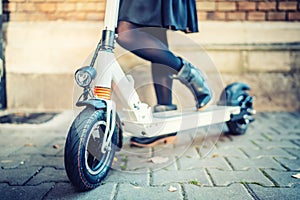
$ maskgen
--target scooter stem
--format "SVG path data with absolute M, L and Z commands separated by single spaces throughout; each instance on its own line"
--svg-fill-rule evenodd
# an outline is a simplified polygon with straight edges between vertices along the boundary
M 106 8 L 104 22 L 104 28 L 102 32 L 102 38 L 101 49 L 107 50 L 110 51 L 115 48 L 114 47 L 115 33 L 115 29 L 117 26 L 119 11 L 119 6 L 120 0 L 107 0 L 106 3 Z
M 106 3 L 106 8 L 104 22 L 104 30 L 113 31 L 114 33 L 114 31 L 117 26 L 118 17 L 119 11 L 119 6 L 120 0 L 107 0 Z

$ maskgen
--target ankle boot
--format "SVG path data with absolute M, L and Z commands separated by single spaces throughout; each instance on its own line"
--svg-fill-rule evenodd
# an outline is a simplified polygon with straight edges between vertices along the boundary
M 172 133 L 168 134 L 154 137 L 145 137 L 141 138 L 137 137 L 132 137 L 130 140 L 130 142 L 131 146 L 140 147 L 150 147 L 154 146 L 158 144 L 163 144 L 163 143 L 167 144 L 174 143 L 174 142 L 176 139 L 176 134 L 178 133 Z M 168 111 L 177 110 L 177 106 L 175 105 L 158 105 L 154 106 L 153 112 L 163 112 Z
M 197 110 L 198 109 L 200 109 L 209 103 L 212 97 L 211 92 L 204 79 L 204 77 L 201 71 L 190 63 L 189 63 L 184 60 L 181 61 L 183 61 L 183 65 L 181 69 L 178 73 L 177 75 L 173 76 L 174 79 L 178 79 L 190 89 L 194 96 L 196 103 Z

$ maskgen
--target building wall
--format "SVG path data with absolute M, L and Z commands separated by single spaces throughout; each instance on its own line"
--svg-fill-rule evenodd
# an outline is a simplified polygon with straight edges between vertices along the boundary
M 200 21 L 206 20 L 221 21 L 300 21 L 300 0 L 219 0 L 197 0 L 198 16 Z M 105 6 L 105 0 L 2 0 L 3 4 L 4 16 L 4 21 L 35 21 L 56 20 L 95 21 L 102 20 L 104 16 Z
M 251 86 L 251 94 L 256 96 L 255 108 L 260 111 L 300 110 L 300 9 L 300 0 L 264 0 L 254 0 L 250 1 L 242 0 L 197 0 L 197 4 L 200 29 L 200 33 L 190 34 L 183 34 L 169 31 L 170 34 L 178 34 L 178 37 L 169 37 L 170 47 L 176 55 L 182 56 L 203 70 L 209 77 L 208 81 L 213 88 L 217 100 L 220 87 L 214 78 L 222 78 L 222 86 L 237 81 L 246 83 Z M 3 34 L 5 61 L 7 73 L 7 109 L 55 110 L 72 109 L 79 95 L 74 86 L 74 73 L 95 47 L 101 35 L 106 0 L 3 0 L 4 21 Z M 149 63 L 129 53 L 123 54 L 123 49 L 117 45 L 116 50 L 118 61 L 126 73 L 141 66 L 147 65 L 143 70 L 149 70 Z M 151 86 L 151 90 L 141 90 L 141 100 L 154 105 L 155 101 L 154 90 Z M 185 95 L 181 95 L 191 106 L 193 102 L 193 96 L 189 98 Z M 145 78 L 139 74 L 149 75 L 151 72 L 143 73 L 138 72 L 139 77 Z

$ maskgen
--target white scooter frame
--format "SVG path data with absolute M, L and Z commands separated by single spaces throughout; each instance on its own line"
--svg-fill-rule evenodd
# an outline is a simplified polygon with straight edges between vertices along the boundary
M 128 110 L 130 118 L 122 120 L 123 127 L 125 132 L 128 132 L 135 136 L 142 137 L 151 137 L 185 130 L 217 123 L 229 121 L 232 115 L 238 115 L 241 110 L 241 106 L 214 106 L 200 112 L 195 110 L 190 112 L 180 113 L 175 111 L 169 112 L 162 112 L 153 114 L 151 108 L 146 104 L 141 102 L 137 93 L 134 87 L 134 81 L 132 77 L 125 74 L 117 61 L 113 52 L 115 40 L 116 38 L 115 29 L 117 25 L 118 16 L 119 0 L 109 0 L 106 5 L 106 9 L 103 34 L 101 43 L 95 54 L 93 62 L 95 63 L 95 67 L 98 74 L 95 79 L 95 85 L 106 88 L 111 88 L 111 80 L 118 86 L 118 95 L 122 96 L 122 99 L 125 99 L 130 110 Z M 107 102 L 107 122 L 112 125 L 106 129 L 112 130 L 110 132 L 106 130 L 105 132 L 107 140 L 104 143 L 102 147 L 102 152 L 105 152 L 106 147 L 110 143 L 110 139 L 112 134 L 116 113 L 116 107 L 112 100 L 102 100 Z M 184 118 L 185 123 L 182 122 Z

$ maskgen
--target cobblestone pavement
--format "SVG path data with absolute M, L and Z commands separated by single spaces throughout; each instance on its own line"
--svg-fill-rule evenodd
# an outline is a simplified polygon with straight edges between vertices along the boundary
M 117 154 L 112 169 L 107 178 L 100 187 L 88 192 L 78 193 L 69 182 L 64 169 L 63 152 L 66 134 L 72 117 L 72 112 L 63 112 L 48 123 L 37 125 L 18 125 L 4 124 L 0 125 L 0 199 L 97 199 L 104 200 L 111 199 L 115 200 L 154 199 L 179 199 L 183 200 L 202 199 L 300 199 L 300 180 L 291 176 L 300 173 L 300 116 L 300 112 L 260 113 L 256 114 L 256 120 L 249 128 L 246 134 L 241 136 L 232 136 L 220 134 L 221 125 L 202 128 L 198 130 L 192 130 L 179 134 L 177 144 L 163 145 L 152 148 L 132 148 L 125 144 L 123 150 Z M 148 160 L 154 157 L 161 157 L 163 162 L 153 163 Z M 169 191 L 170 186 L 175 188 L 174 192 Z

